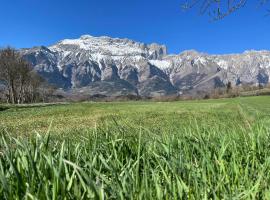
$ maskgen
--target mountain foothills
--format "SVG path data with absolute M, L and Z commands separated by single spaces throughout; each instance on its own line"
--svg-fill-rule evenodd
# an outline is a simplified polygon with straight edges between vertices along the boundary
M 66 94 L 102 95 L 107 96 L 137 95 L 151 97 L 171 95 L 179 95 L 185 93 L 195 93 L 209 91 L 219 87 L 224 87 L 229 81 L 233 85 L 265 85 L 269 83 L 270 67 L 270 51 L 247 51 L 242 54 L 216 55 L 211 55 L 194 51 L 187 51 L 183 52 L 178 55 L 171 55 L 167 54 L 167 49 L 165 45 L 152 44 L 148 45 L 127 39 L 122 39 L 106 37 L 94 37 L 86 35 L 76 39 L 66 39 L 48 47 L 41 46 L 28 49 L 21 49 L 20 52 L 27 61 L 29 61 L 37 72 L 50 83 L 54 85 Z

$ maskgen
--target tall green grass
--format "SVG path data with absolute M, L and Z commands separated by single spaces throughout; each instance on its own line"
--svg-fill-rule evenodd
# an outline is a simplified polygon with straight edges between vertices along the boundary
M 38 134 L 34 137 L 13 137 L 3 130 L 0 140 L 0 199 L 270 199 L 270 133 L 268 127 L 261 123 L 257 123 L 253 126 L 248 124 L 239 124 L 225 129 L 218 126 L 204 127 L 194 120 L 193 124 L 182 129 L 161 129 L 159 133 L 141 125 L 137 125 L 131 122 L 119 123 L 115 120 L 103 122 L 95 128 L 82 133 L 75 132 L 64 138 L 48 133 L 42 136 Z

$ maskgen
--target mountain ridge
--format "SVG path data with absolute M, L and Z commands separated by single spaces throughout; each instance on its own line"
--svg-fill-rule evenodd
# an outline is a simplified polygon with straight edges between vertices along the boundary
M 65 39 L 60 41 L 53 45 L 47 47 L 43 46 L 20 50 L 23 57 L 31 63 L 36 71 L 50 83 L 67 91 L 78 91 L 81 87 L 81 92 L 90 95 L 95 95 L 100 94 L 109 96 L 124 95 L 156 96 L 177 95 L 187 92 L 206 92 L 218 87 L 224 87 L 229 81 L 234 85 L 239 85 L 243 84 L 254 85 L 265 85 L 269 83 L 270 67 L 270 51 L 264 50 L 260 51 L 250 50 L 246 51 L 241 54 L 221 54 L 223 55 L 202 53 L 195 50 L 190 50 L 184 51 L 178 54 L 168 54 L 166 46 L 154 43 L 148 44 L 128 39 L 112 38 L 107 36 L 97 37 L 88 35 L 84 35 L 77 39 Z

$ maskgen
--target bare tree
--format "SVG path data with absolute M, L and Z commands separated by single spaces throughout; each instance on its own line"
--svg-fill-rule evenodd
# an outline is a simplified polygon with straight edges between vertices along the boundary
M 229 81 L 226 85 L 226 90 L 228 94 L 232 89 L 232 83 Z
M 27 103 L 34 102 L 36 97 L 37 89 L 43 80 L 33 70 L 32 72 L 32 68 L 28 62 L 26 62 L 16 50 L 8 47 L 8 48 L 0 50 L 0 80 L 5 87 L 7 92 L 6 96 L 7 98 L 7 102 L 14 104 L 17 103 Z
M 248 3 L 246 2 L 256 2 L 258 6 L 260 6 L 266 4 L 269 0 L 220 0 L 186 0 L 182 5 L 183 10 L 187 10 L 195 7 L 199 7 L 199 13 L 202 14 L 206 14 L 206 13 L 214 20 L 218 20 L 222 19 L 227 16 L 239 9 L 243 7 Z
M 18 56 L 14 50 L 10 48 L 6 48 L 8 49 L 1 50 L 0 55 L 0 78 L 4 83 L 7 88 L 8 92 L 7 97 L 8 95 L 8 101 L 12 103 L 15 103 L 16 101 L 15 86 L 15 81 L 16 81 L 18 77 L 17 76 Z
M 54 93 L 57 89 L 58 88 L 44 81 L 39 87 L 39 91 L 40 99 L 43 103 L 48 102 L 54 97 Z
M 17 89 L 17 103 L 22 103 L 26 102 L 27 87 L 26 86 L 28 85 L 32 78 L 30 73 L 31 71 L 31 67 L 28 63 L 21 59 L 19 59 L 18 62 L 17 71 L 18 75 L 17 85 L 16 83 Z
M 40 77 L 36 72 L 32 71 L 29 74 L 29 78 L 27 84 L 25 86 L 26 91 L 25 92 L 25 101 L 28 102 L 34 102 L 39 101 L 40 93 L 40 88 L 44 82 L 45 82 L 43 78 Z

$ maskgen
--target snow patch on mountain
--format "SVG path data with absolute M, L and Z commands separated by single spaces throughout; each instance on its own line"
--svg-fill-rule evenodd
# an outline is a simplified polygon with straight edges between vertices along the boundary
M 171 62 L 164 60 L 149 60 L 149 62 L 153 65 L 154 65 L 160 69 L 164 70 L 170 68 L 172 64 L 171 63 Z

